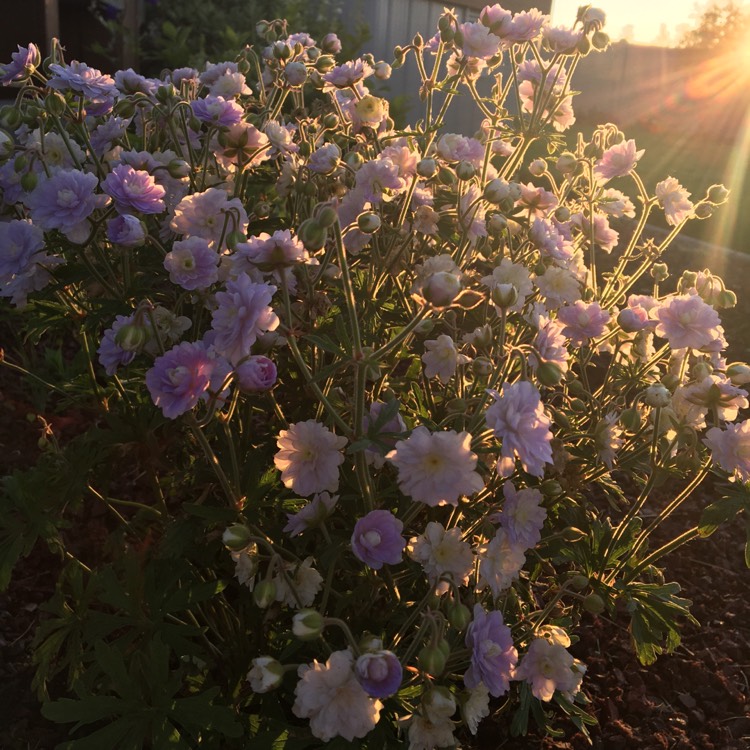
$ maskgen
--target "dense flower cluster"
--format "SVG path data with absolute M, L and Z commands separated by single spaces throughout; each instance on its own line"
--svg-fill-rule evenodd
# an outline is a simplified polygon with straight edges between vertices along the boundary
M 411 750 L 452 746 L 490 713 L 489 700 L 506 695 L 524 727 L 533 701 L 550 703 L 582 724 L 584 666 L 567 649 L 587 603 L 640 617 L 634 640 L 648 627 L 646 594 L 660 550 L 649 554 L 638 516 L 651 488 L 672 474 L 693 490 L 710 469 L 742 486 L 750 480 L 750 422 L 733 423 L 748 405 L 748 366 L 729 362 L 719 310 L 735 302 L 722 280 L 708 272 L 685 272 L 669 292 L 662 256 L 674 234 L 659 244 L 621 230 L 659 210 L 673 228 L 708 215 L 727 197 L 720 185 L 696 203 L 674 177 L 647 188 L 632 176 L 644 151 L 610 124 L 564 148 L 560 140 L 575 121 L 570 77 L 580 56 L 606 46 L 602 12 L 584 7 L 572 27 L 554 27 L 537 9 L 514 14 L 495 3 L 466 23 L 446 8 L 435 36 L 396 50 L 393 65 L 368 56 L 338 62 L 339 40 L 288 33 L 282 21 L 259 24 L 264 47 L 198 70 L 183 68 L 150 80 L 129 69 L 110 76 L 79 62 L 65 63 L 58 46 L 44 67 L 33 43 L 13 54 L 0 83 L 26 85 L 23 118 L 14 107 L 0 111 L 0 208 L 10 219 L 0 224 L 0 295 L 35 316 L 48 298 L 69 310 L 86 343 L 99 337 L 86 377 L 111 384 L 101 403 L 150 436 L 158 429 L 171 436 L 154 463 L 177 462 L 158 523 L 169 524 L 188 486 L 179 532 L 160 529 L 148 538 L 198 545 L 197 520 L 205 521 L 206 549 L 222 537 L 236 580 L 214 592 L 218 625 L 193 629 L 211 648 L 200 657 L 180 651 L 195 683 L 220 673 L 207 660 L 241 658 L 252 694 L 229 684 L 222 694 L 255 730 L 281 709 L 263 702 L 270 691 L 321 740 L 362 738 L 388 724 L 381 746 L 405 736 Z M 416 57 L 425 112 L 419 124 L 397 128 L 377 84 Z M 444 133 L 443 114 L 459 95 L 477 107 L 476 133 Z M 624 514 L 601 497 L 618 497 L 616 465 L 647 489 Z M 484 76 L 496 84 L 491 96 L 479 98 L 475 82 Z M 612 254 L 614 272 L 597 274 L 596 258 Z M 529 147 L 541 140 L 551 148 L 532 160 Z M 122 532 L 129 545 L 142 517 Z M 250 641 L 272 652 L 247 655 Z M 687 497 L 679 493 L 657 524 Z

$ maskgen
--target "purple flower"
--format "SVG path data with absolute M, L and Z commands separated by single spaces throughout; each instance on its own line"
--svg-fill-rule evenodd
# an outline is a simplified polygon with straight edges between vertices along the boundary
M 355 673 L 359 683 L 368 695 L 374 698 L 384 699 L 397 692 L 402 682 L 402 667 L 396 655 L 389 650 L 378 650 L 360 655 L 355 664 Z
M 501 456 L 508 461 L 520 458 L 524 470 L 535 476 L 541 477 L 544 473 L 544 464 L 552 462 L 550 419 L 545 413 L 538 390 L 529 381 L 518 381 L 512 384 L 503 384 L 502 393 L 489 391 L 496 400 L 486 412 L 486 422 L 502 442 Z
M 33 43 L 29 43 L 28 48 L 17 45 L 19 50 L 11 55 L 11 63 L 0 65 L 3 72 L 0 76 L 0 83 L 7 85 L 15 81 L 21 81 L 28 78 L 40 63 L 41 58 L 38 48 Z
M 277 378 L 277 368 L 273 361 L 266 357 L 261 355 L 252 355 L 237 367 L 235 371 L 240 389 L 244 391 L 255 392 L 260 392 L 270 390 L 276 382 Z
M 206 397 L 208 391 L 212 386 L 217 387 L 215 373 L 222 361 L 209 353 L 201 342 L 183 342 L 156 359 L 153 366 L 146 374 L 146 384 L 154 402 L 162 411 L 165 417 L 173 419 L 192 409 L 200 399 Z
M 42 180 L 28 197 L 25 203 L 31 212 L 32 218 L 43 230 L 58 229 L 75 242 L 83 242 L 88 234 L 88 224 L 86 220 L 100 203 L 100 199 L 94 192 L 99 180 L 95 175 L 77 170 L 61 170 L 48 179 Z
M 288 521 L 283 531 L 293 537 L 302 533 L 308 529 L 320 526 L 332 512 L 338 500 L 338 495 L 331 496 L 328 492 L 322 492 L 315 495 L 312 500 L 300 509 L 296 514 L 286 513 Z
M 102 181 L 102 189 L 113 198 L 117 209 L 121 213 L 139 212 L 149 214 L 158 214 L 165 210 L 163 198 L 166 192 L 164 188 L 156 184 L 154 177 L 145 171 L 137 170 L 127 164 L 120 164 Z
M 124 136 L 131 121 L 117 116 L 107 118 L 92 131 L 91 136 L 91 145 L 97 155 L 102 156 L 113 147 L 116 141 Z
M 400 563 L 406 543 L 401 534 L 404 524 L 389 511 L 380 509 L 372 511 L 356 522 L 351 540 L 352 549 L 356 557 L 373 569 L 380 569 L 384 563 L 391 564 Z
M 97 351 L 100 364 L 104 367 L 106 374 L 110 376 L 114 375 L 118 367 L 128 365 L 136 357 L 136 351 L 127 351 L 118 345 L 116 341 L 117 334 L 122 327 L 133 322 L 134 318 L 133 314 L 128 316 L 118 315 L 110 328 L 105 331 L 100 345 Z
M 198 99 L 192 102 L 191 105 L 194 115 L 204 123 L 226 127 L 238 124 L 241 120 L 243 112 L 243 107 L 232 100 L 228 100 L 221 96 L 208 95 L 203 99 Z
M 187 290 L 206 289 L 218 280 L 219 254 L 211 248 L 206 240 L 200 237 L 192 236 L 184 240 L 175 242 L 172 249 L 164 259 L 164 267 L 169 273 L 170 281 Z
M 259 336 L 266 331 L 275 330 L 280 321 L 269 305 L 277 287 L 261 283 L 253 283 L 247 274 L 242 273 L 236 280 L 227 282 L 226 291 L 217 293 L 216 298 L 217 307 L 212 314 L 212 329 L 215 334 L 214 345 L 217 351 L 235 365 L 251 353 L 251 348 Z
M 120 70 L 115 73 L 114 82 L 118 90 L 124 94 L 133 94 L 139 92 L 150 96 L 155 93 L 159 84 L 157 81 L 150 80 L 135 72 L 131 67 L 125 70 Z
M 503 622 L 502 612 L 497 611 L 485 612 L 479 603 L 474 605 L 474 619 L 468 627 L 465 640 L 466 646 L 472 650 L 471 665 L 464 675 L 464 682 L 467 688 L 473 689 L 481 682 L 485 684 L 490 694 L 494 697 L 503 696 L 508 690 L 511 677 L 518 658 L 517 650 L 514 646 L 510 630 Z
M 118 93 L 113 79 L 108 75 L 103 74 L 98 70 L 78 61 L 73 61 L 68 65 L 50 64 L 50 69 L 54 75 L 48 80 L 48 87 L 64 92 L 69 90 L 80 94 L 94 105 L 110 105 Z
M 578 299 L 573 305 L 566 305 L 558 311 L 558 321 L 564 324 L 561 334 L 571 339 L 571 344 L 575 346 L 581 346 L 587 343 L 591 339 L 597 338 L 603 334 L 610 319 L 610 315 L 607 311 L 602 309 L 598 302 L 586 303 Z
M 142 223 L 137 217 L 127 214 L 120 215 L 108 221 L 106 226 L 107 238 L 114 244 L 123 247 L 137 247 L 144 244 L 146 236 L 146 231 Z

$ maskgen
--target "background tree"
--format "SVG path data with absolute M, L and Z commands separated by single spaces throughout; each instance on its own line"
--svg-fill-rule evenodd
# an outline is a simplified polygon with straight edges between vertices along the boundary
M 750 12 L 739 3 L 734 0 L 714 0 L 697 12 L 697 24 L 682 36 L 679 47 L 716 51 L 725 48 L 747 43 L 747 38 L 750 31 Z

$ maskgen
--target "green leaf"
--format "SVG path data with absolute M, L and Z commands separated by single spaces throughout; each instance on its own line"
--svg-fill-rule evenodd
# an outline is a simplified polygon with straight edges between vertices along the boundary
M 745 506 L 745 502 L 743 498 L 735 496 L 723 498 L 705 507 L 702 513 L 698 526 L 699 532 L 702 537 L 707 537 L 714 533 L 720 525 L 734 518 Z
M 105 719 L 120 713 L 127 704 L 119 698 L 114 696 L 96 696 L 90 695 L 81 700 L 63 698 L 52 702 L 44 703 L 41 708 L 42 715 L 49 720 L 59 723 L 66 723 L 77 722 L 81 726 Z

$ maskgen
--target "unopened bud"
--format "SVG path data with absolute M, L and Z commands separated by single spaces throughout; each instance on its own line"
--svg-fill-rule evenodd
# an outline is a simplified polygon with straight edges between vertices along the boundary
M 485 377 L 490 375 L 494 368 L 492 363 L 487 357 L 476 357 L 472 363 L 472 370 L 476 376 Z
M 737 303 L 737 296 L 732 290 L 724 289 L 717 295 L 716 306 L 723 309 L 726 309 L 735 307 Z
M 277 588 L 274 581 L 266 579 L 257 583 L 253 591 L 253 598 L 256 605 L 261 609 L 265 609 L 271 605 L 276 599 Z
M 491 298 L 494 304 L 501 309 L 505 309 L 509 308 L 517 302 L 519 294 L 515 285 L 508 283 L 498 284 L 491 290 Z
M 718 205 L 723 204 L 728 198 L 730 192 L 723 184 L 716 184 L 709 187 L 707 194 L 707 200 L 711 203 Z
M 416 168 L 417 174 L 421 177 L 428 179 L 434 176 L 438 170 L 438 165 L 435 159 L 428 158 L 418 161 Z
M 487 230 L 491 235 L 496 236 L 503 232 L 507 228 L 508 224 L 507 218 L 503 215 L 498 213 L 487 214 L 486 222 Z
M 641 413 L 635 408 L 629 408 L 622 411 L 619 418 L 620 422 L 627 431 L 633 433 L 637 432 L 640 428 L 642 423 Z
M 306 641 L 317 639 L 321 634 L 324 628 L 324 618 L 320 613 L 312 609 L 303 609 L 296 613 L 293 618 L 293 623 L 292 630 L 295 636 L 301 640 Z
M 605 610 L 605 605 L 602 597 L 595 593 L 591 593 L 584 598 L 583 602 L 583 606 L 586 611 L 595 615 L 601 614 Z
M 582 590 L 589 585 L 589 578 L 582 574 L 577 574 L 572 577 L 568 582 L 568 588 L 578 591 Z
M 472 620 L 472 614 L 468 607 L 459 601 L 454 601 L 446 607 L 446 615 L 449 622 L 453 627 L 460 631 L 464 630 Z
M 750 383 L 750 366 L 743 362 L 735 362 L 728 365 L 726 369 L 726 374 L 734 386 L 741 386 Z
M 313 218 L 309 218 L 302 222 L 298 229 L 298 237 L 306 249 L 314 252 L 323 248 L 325 245 L 327 237 L 327 229 L 321 226 L 317 219 Z
M 714 210 L 714 206 L 707 202 L 702 202 L 697 204 L 694 208 L 693 214 L 696 219 L 703 220 L 709 218 L 713 215 Z
M 303 62 L 289 62 L 284 69 L 284 76 L 288 84 L 292 87 L 298 87 L 303 85 L 307 78 L 308 74 L 307 68 Z
M 547 169 L 547 165 L 545 161 L 541 158 L 537 158 L 530 163 L 528 168 L 530 173 L 534 176 L 539 177 L 545 173 Z
M 446 167 L 440 167 L 438 174 L 438 178 L 441 184 L 449 187 L 455 184 L 457 179 L 454 171 Z
M 381 225 L 381 221 L 379 216 L 372 212 L 366 212 L 359 215 L 357 222 L 358 227 L 363 233 L 370 234 L 377 232 Z
M 251 534 L 248 528 L 241 524 L 234 524 L 226 529 L 222 536 L 222 540 L 225 546 L 232 551 L 237 552 L 241 551 L 249 546 Z
M 654 408 L 661 408 L 669 406 L 672 397 L 670 392 L 665 386 L 660 383 L 656 383 L 648 387 L 645 392 L 644 397 L 645 402 L 650 406 Z
M 63 95 L 56 91 L 52 91 L 45 97 L 45 101 L 44 103 L 46 111 L 53 116 L 60 117 L 65 112 L 66 106 L 66 102 Z
M 536 369 L 536 376 L 541 384 L 550 388 L 558 385 L 561 381 L 563 376 L 563 372 L 557 364 L 553 362 L 541 362 Z
M 188 162 L 182 159 L 176 158 L 170 161 L 167 165 L 167 170 L 170 176 L 171 177 L 177 179 L 183 178 L 189 176 L 192 168 Z
M 392 69 L 391 65 L 383 61 L 378 61 L 373 68 L 375 77 L 381 80 L 387 80 L 391 77 Z
M 435 324 L 433 320 L 428 318 L 419 322 L 414 330 L 417 335 L 424 336 L 430 334 L 434 328 Z
M 419 654 L 419 664 L 423 671 L 433 676 L 438 676 L 444 671 L 446 663 L 446 656 L 444 652 L 439 646 L 427 645 L 422 648 Z
M 550 498 L 554 498 L 558 497 L 563 493 L 563 489 L 561 485 L 557 480 L 551 479 L 547 479 L 540 485 L 540 489 L 544 496 Z
M 456 167 L 456 175 L 460 181 L 467 181 L 473 178 L 476 174 L 476 169 L 470 162 L 464 161 L 460 161 Z
M 483 197 L 489 202 L 495 204 L 499 204 L 510 196 L 510 191 L 509 184 L 503 180 L 496 178 L 489 181 L 485 186 L 483 193 Z
M 610 43 L 610 39 L 609 35 L 605 32 L 601 31 L 595 31 L 591 38 L 591 44 L 593 48 L 599 51 L 606 50 Z
M 135 323 L 129 323 L 122 326 L 115 335 L 115 343 L 122 349 L 128 352 L 132 352 L 140 350 L 149 338 L 149 334 L 146 328 L 142 325 Z
M 271 657 L 265 656 L 252 659 L 252 667 L 246 676 L 253 692 L 260 694 L 269 692 L 279 687 L 282 681 L 284 673 L 284 667 L 279 661 Z
M 423 288 L 422 293 L 423 297 L 435 307 L 443 307 L 449 305 L 461 291 L 462 287 L 459 277 L 447 271 L 433 273 L 427 281 Z
M 560 173 L 564 175 L 570 174 L 575 171 L 578 164 L 577 158 L 573 153 L 566 151 L 558 157 L 555 166 Z
M 655 263 L 650 270 L 650 274 L 655 281 L 659 283 L 664 281 L 669 278 L 669 272 L 668 267 L 666 263 Z
M 38 182 L 38 177 L 36 173 L 32 172 L 28 172 L 22 176 L 20 183 L 23 190 L 27 192 L 31 192 L 36 186 Z
M 316 214 L 316 219 L 319 225 L 326 228 L 332 226 L 337 221 L 338 215 L 335 209 L 329 205 L 324 205 Z

